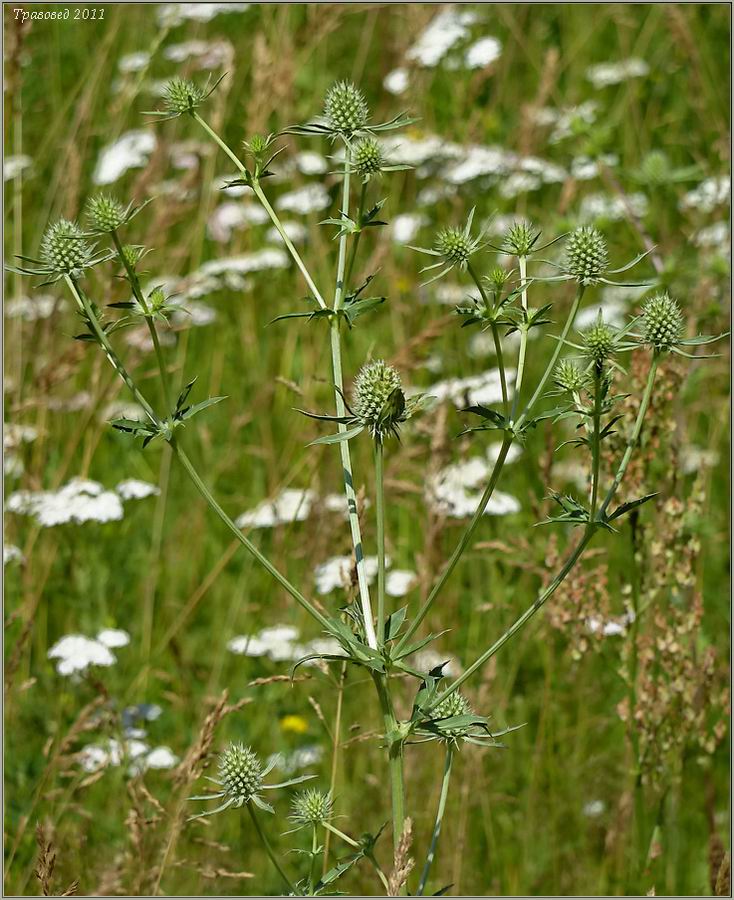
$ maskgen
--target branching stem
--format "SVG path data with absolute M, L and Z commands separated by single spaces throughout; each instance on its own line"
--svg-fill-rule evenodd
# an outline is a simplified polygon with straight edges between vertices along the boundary
M 447 746 L 445 763 L 438 806 L 430 846 L 422 872 L 416 895 L 423 896 L 438 844 L 448 795 L 454 751 L 450 741 Z

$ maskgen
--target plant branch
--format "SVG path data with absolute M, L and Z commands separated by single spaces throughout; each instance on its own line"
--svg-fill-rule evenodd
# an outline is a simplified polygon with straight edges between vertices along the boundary
M 423 896 L 432 864 L 434 859 L 441 830 L 443 817 L 447 800 L 453 759 L 453 748 L 450 741 L 447 746 L 445 763 L 437 812 L 429 850 L 421 876 L 416 896 Z
M 276 869 L 287 888 L 290 895 L 298 895 L 298 892 L 293 884 L 283 869 L 265 833 L 253 808 L 251 803 L 247 803 L 246 805 L 251 818 L 261 841 L 273 865 Z
M 375 455 L 376 501 L 376 519 L 377 561 L 378 565 L 377 576 L 377 629 L 378 643 L 383 643 L 385 639 L 384 629 L 385 625 L 385 521 L 384 498 L 384 447 L 381 439 L 376 439 L 374 451 Z
M 491 327 L 497 359 L 500 378 L 503 406 L 506 418 L 509 411 L 508 393 L 502 347 L 498 329 L 493 322 Z M 486 306 L 489 306 L 488 298 L 480 279 L 471 264 L 467 262 L 467 270 L 477 287 Z

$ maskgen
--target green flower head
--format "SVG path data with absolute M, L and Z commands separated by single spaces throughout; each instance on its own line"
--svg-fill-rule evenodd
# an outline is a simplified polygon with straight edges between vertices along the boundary
M 683 317 L 678 303 L 666 293 L 662 293 L 655 296 L 646 301 L 642 309 L 642 320 L 644 340 L 656 350 L 661 352 L 669 350 L 679 342 L 683 329 Z
M 399 374 L 396 369 L 380 359 L 363 366 L 355 380 L 353 396 L 355 417 L 367 428 L 376 439 L 381 440 L 385 435 L 395 431 L 397 425 L 405 419 L 406 403 Z
M 348 137 L 365 126 L 369 117 L 369 110 L 366 100 L 361 92 L 352 82 L 342 81 L 334 84 L 326 94 L 324 114 L 332 130 Z
M 320 825 L 326 822 L 331 818 L 333 806 L 333 800 L 330 793 L 314 788 L 298 792 L 292 800 L 291 813 L 289 817 L 298 827 L 313 826 Z
M 50 271 L 63 274 L 72 274 L 80 271 L 88 265 L 92 258 L 94 249 L 84 237 L 82 232 L 77 223 L 62 218 L 48 227 L 45 232 L 41 241 L 40 256 L 41 261 Z
M 567 243 L 565 253 L 565 270 L 581 284 L 588 285 L 597 283 L 608 268 L 608 255 L 606 241 L 596 228 L 589 226 L 584 226 L 575 230 L 570 236 Z

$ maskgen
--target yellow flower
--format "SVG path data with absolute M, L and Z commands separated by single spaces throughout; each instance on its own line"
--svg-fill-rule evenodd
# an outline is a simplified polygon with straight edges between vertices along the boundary
M 302 734 L 308 731 L 308 723 L 306 719 L 301 716 L 291 714 L 283 717 L 280 722 L 281 730 L 288 732 L 292 732 L 296 734 Z

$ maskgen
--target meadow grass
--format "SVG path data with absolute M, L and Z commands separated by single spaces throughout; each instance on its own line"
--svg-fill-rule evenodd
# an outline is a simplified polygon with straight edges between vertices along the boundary
M 153 5 L 112 5 L 101 22 L 36 22 L 22 29 L 7 6 L 6 155 L 29 154 L 33 166 L 6 184 L 5 256 L 35 252 L 49 217 L 77 215 L 91 191 L 94 165 L 102 148 L 131 129 L 150 128 L 140 113 L 156 104 L 148 82 L 187 72 L 202 82 L 206 74 L 165 58 L 165 48 L 188 40 L 229 41 L 228 74 L 211 100 L 210 119 L 234 148 L 250 135 L 310 119 L 333 81 L 349 77 L 361 86 L 380 121 L 404 108 L 420 118 L 410 136 L 438 135 L 457 144 L 495 145 L 570 167 L 573 158 L 614 154 L 619 160 L 591 181 L 573 177 L 505 198 L 499 184 L 473 179 L 428 208 L 418 244 L 440 226 L 463 223 L 469 210 L 531 217 L 550 238 L 574 225 L 584 196 L 643 192 L 648 206 L 641 215 L 596 218 L 616 260 L 635 256 L 649 239 L 663 264 L 659 281 L 681 300 L 690 332 L 727 329 L 729 275 L 727 251 L 695 244 L 702 229 L 729 216 L 725 204 L 706 211 L 680 205 L 695 185 L 729 170 L 729 10 L 725 5 L 478 6 L 473 33 L 497 36 L 503 52 L 488 69 L 412 68 L 409 90 L 395 98 L 381 85 L 438 10 L 426 4 L 253 5 L 248 11 L 161 27 Z M 228 653 L 227 640 L 275 624 L 294 624 L 307 639 L 317 636 L 312 624 L 218 525 L 163 445 L 145 449 L 109 427 L 104 410 L 114 401 L 129 399 L 100 354 L 70 339 L 80 329 L 69 304 L 37 322 L 5 318 L 5 422 L 33 425 L 39 436 L 18 450 L 25 471 L 6 475 L 6 491 L 56 488 L 78 475 L 112 486 L 131 477 L 161 486 L 160 496 L 127 503 L 122 521 L 39 528 L 30 517 L 7 514 L 4 536 L 26 559 L 5 568 L 5 890 L 36 894 L 37 822 L 57 848 L 54 892 L 79 879 L 79 893 L 263 894 L 280 889 L 247 819 L 233 812 L 178 833 L 174 814 L 186 772 L 148 771 L 145 798 L 121 765 L 89 776 L 69 754 L 120 730 L 114 714 L 65 741 L 85 705 L 102 695 L 117 713 L 130 703 L 159 703 L 163 713 L 148 725 L 150 745 L 167 745 L 183 760 L 223 691 L 242 708 L 223 717 L 208 745 L 213 753 L 232 740 L 246 741 L 263 756 L 319 744 L 324 757 L 312 770 L 328 786 L 340 666 L 326 675 L 304 668 L 293 686 L 280 680 L 290 664 Z M 633 826 L 632 752 L 617 708 L 627 693 L 620 674 L 624 636 L 579 641 L 579 622 L 553 628 L 554 612 L 598 590 L 618 617 L 635 579 L 631 527 L 626 525 L 585 564 L 588 581 L 574 580 L 472 684 L 469 697 L 501 726 L 527 723 L 506 738 L 507 750 L 459 753 L 432 881 L 456 894 L 712 894 L 717 848 L 729 842 L 728 736 L 707 753 L 690 740 L 666 760 L 665 778 L 645 793 L 648 821 L 659 823 L 653 856 L 640 870 Z M 331 401 L 327 340 L 318 323 L 267 323 L 275 316 L 301 307 L 305 290 L 294 268 L 249 274 L 246 287 L 204 296 L 218 318 L 213 326 L 182 328 L 166 352 L 176 386 L 196 375 L 199 394 L 228 397 L 185 429 L 186 445 L 228 511 L 235 516 L 287 487 L 340 491 L 334 447 L 306 447 L 321 431 L 292 408 L 327 409 Z M 664 495 L 643 512 L 638 560 L 659 559 L 654 543 L 670 518 L 665 499 L 702 495 L 685 522 L 686 549 L 692 540 L 691 583 L 659 588 L 656 605 L 704 599 L 696 653 L 712 647 L 718 656 L 711 691 L 695 701 L 706 709 L 728 681 L 728 346 L 721 358 L 683 368 L 673 362 L 646 462 L 636 474 L 641 485 Z M 499 485 L 520 501 L 521 513 L 486 518 L 430 618 L 433 628 L 452 626 L 439 648 L 467 665 L 512 623 L 542 581 L 556 536 L 530 526 L 544 517 L 553 446 L 539 427 Z M 467 332 L 420 282 L 421 258 L 383 231 L 363 237 L 364 273 L 380 268 L 377 282 L 389 303 L 349 334 L 344 364 L 349 381 L 370 354 L 393 361 L 416 388 L 489 369 L 494 357 L 467 354 Z M 186 118 L 157 126 L 158 145 L 144 168 L 131 169 L 109 189 L 140 201 L 159 195 L 131 225 L 129 241 L 151 246 L 150 275 L 185 275 L 210 259 L 258 250 L 264 243 L 262 226 L 239 229 L 225 245 L 211 239 L 206 224 L 221 201 L 213 178 L 232 172 L 221 154 L 195 147 L 196 167 L 175 170 L 167 154 L 172 143 L 202 138 Z M 386 462 L 387 532 L 393 567 L 415 570 L 424 595 L 460 533 L 461 523 L 426 511 L 423 484 L 435 466 L 484 452 L 484 437 L 454 439 L 466 422 L 449 403 L 422 420 Z M 375 830 L 390 817 L 376 709 L 366 677 L 350 669 L 344 682 L 335 795 L 340 826 L 354 834 Z M 313 519 L 250 534 L 313 597 L 313 564 L 350 551 L 348 530 L 340 517 L 321 512 Z M 65 633 L 92 635 L 105 626 L 126 629 L 133 638 L 112 668 L 95 668 L 78 684 L 57 674 L 47 651 Z M 443 762 L 421 746 L 408 748 L 406 774 L 415 845 L 428 846 Z M 329 284 L 337 248 L 318 221 L 336 209 L 337 179 L 295 174 L 265 187 L 274 196 L 319 179 L 331 190 L 331 210 L 298 217 L 309 227 L 305 251 L 319 284 Z M 555 144 L 531 116 L 534 107 L 575 107 L 592 99 L 599 105 L 595 121 Z M 440 169 L 425 181 L 412 172 L 389 174 L 387 220 L 414 210 L 421 187 L 443 184 Z M 590 66 L 631 57 L 646 60 L 651 74 L 597 90 L 586 76 Z M 689 179 L 640 182 L 636 176 L 649 152 L 664 150 L 672 168 L 698 167 Z M 125 349 L 143 384 L 160 400 L 151 353 Z M 353 447 L 358 485 L 372 495 L 372 456 L 367 442 Z M 715 452 L 719 460 L 686 473 L 676 461 L 690 445 Z M 547 337 L 529 347 L 529 376 L 537 381 L 553 345 Z M 344 882 L 353 893 L 379 891 L 373 871 L 356 867 Z M 150 67 L 120 78 L 119 59 L 142 49 L 152 52 Z M 572 297 L 570 287 L 548 289 L 560 323 Z M 320 142 L 288 137 L 285 161 L 302 149 L 329 152 Z M 6 303 L 31 292 L 29 283 L 8 274 Z M 78 410 L 59 411 L 57 402 L 84 391 L 89 395 Z M 375 544 L 373 509 L 363 516 L 366 543 Z M 437 376 L 421 364 L 437 352 L 444 362 Z M 96 271 L 89 279 L 93 293 L 110 282 Z M 127 300 L 122 283 L 105 302 Z M 343 594 L 318 598 L 334 610 Z M 377 851 L 390 868 L 388 842 Z

